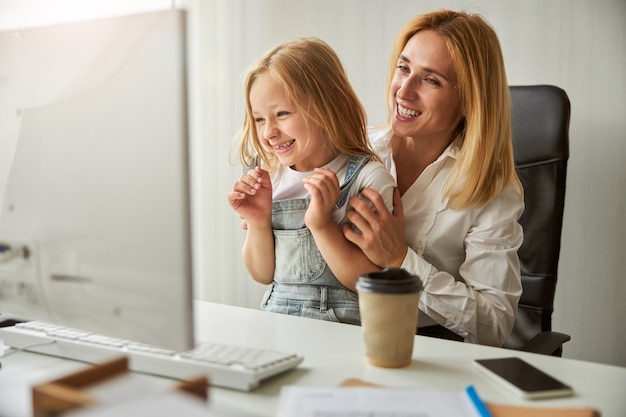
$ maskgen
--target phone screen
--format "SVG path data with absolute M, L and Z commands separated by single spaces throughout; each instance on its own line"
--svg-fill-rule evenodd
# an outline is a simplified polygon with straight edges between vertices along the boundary
M 571 387 L 521 359 L 516 357 L 506 357 L 508 358 L 480 359 L 475 360 L 479 367 L 487 371 L 493 376 L 497 377 L 518 393 L 527 398 L 541 398 L 572 395 L 573 391 Z

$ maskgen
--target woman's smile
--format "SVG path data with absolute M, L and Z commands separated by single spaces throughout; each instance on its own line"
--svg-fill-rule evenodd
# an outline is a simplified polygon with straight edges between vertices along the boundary
M 419 115 L 421 113 L 417 111 L 407 108 L 403 106 L 399 103 L 397 103 L 397 114 L 402 117 L 405 118 L 413 118 Z

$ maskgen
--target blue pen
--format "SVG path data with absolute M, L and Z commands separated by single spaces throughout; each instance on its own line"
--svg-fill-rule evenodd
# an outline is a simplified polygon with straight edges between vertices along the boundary
M 473 403 L 481 417 L 492 417 L 491 413 L 486 405 L 480 398 L 474 387 L 471 385 L 466 388 L 466 392 L 468 395 L 472 403 Z

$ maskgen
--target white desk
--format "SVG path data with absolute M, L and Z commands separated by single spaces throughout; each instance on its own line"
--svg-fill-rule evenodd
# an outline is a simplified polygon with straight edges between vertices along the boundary
M 196 301 L 196 323 L 198 339 L 203 340 L 250 345 L 296 352 L 305 357 L 305 361 L 296 369 L 266 382 L 253 392 L 246 393 L 216 388 L 210 388 L 210 407 L 231 416 L 275 416 L 281 386 L 288 384 L 311 386 L 336 386 L 346 378 L 356 378 L 391 387 L 437 388 L 461 390 L 472 383 L 485 400 L 498 403 L 534 405 L 542 407 L 555 406 L 573 407 L 592 406 L 599 410 L 603 417 L 622 417 L 626 415 L 626 368 L 533 354 L 417 336 L 415 342 L 412 366 L 400 369 L 380 369 L 365 364 L 361 327 L 280 315 L 242 308 Z M 81 363 L 23 352 L 18 352 L 2 359 L 0 374 L 0 417 L 30 417 L 30 386 L 88 366 Z M 509 392 L 476 369 L 472 363 L 475 358 L 512 356 L 519 356 L 574 387 L 577 396 L 569 398 L 534 401 L 524 401 Z

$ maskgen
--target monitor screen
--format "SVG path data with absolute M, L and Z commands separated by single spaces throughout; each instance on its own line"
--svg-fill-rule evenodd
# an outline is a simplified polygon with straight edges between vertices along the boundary
M 21 319 L 41 320 L 112 336 L 182 350 L 193 347 L 190 174 L 188 152 L 186 29 L 184 11 L 171 10 L 0 33 L 0 140 L 15 142 L 15 150 L 0 207 L 0 313 Z

